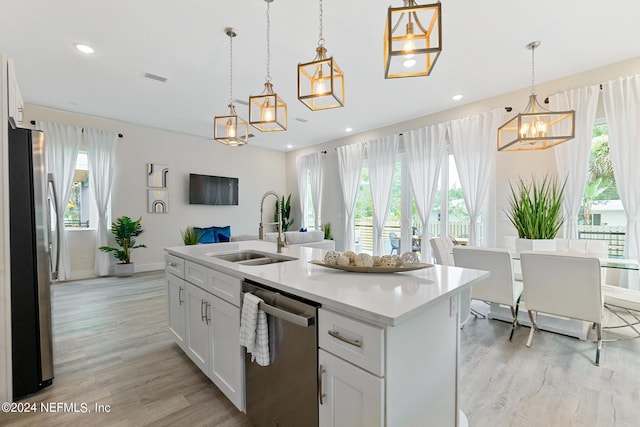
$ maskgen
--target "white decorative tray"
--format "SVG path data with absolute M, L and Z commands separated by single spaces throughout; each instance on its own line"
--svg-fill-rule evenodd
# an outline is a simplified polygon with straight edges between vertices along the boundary
M 417 263 L 399 267 L 363 267 L 348 265 L 350 266 L 332 265 L 325 264 L 323 260 L 312 260 L 308 263 L 321 266 L 350 272 L 369 273 L 389 273 L 410 271 L 433 267 L 433 264 L 423 263 Z

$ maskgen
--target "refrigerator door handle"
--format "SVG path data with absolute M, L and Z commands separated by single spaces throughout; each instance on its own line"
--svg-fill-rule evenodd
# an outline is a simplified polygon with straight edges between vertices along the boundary
M 48 173 L 48 182 L 50 186 L 53 199 L 53 203 L 56 215 L 55 234 L 56 232 L 56 245 L 55 262 L 54 267 L 51 272 L 53 280 L 57 280 L 58 276 L 60 260 L 60 250 L 59 246 L 61 229 L 61 223 L 60 218 L 58 214 L 58 203 L 55 184 L 53 174 Z M 51 239 L 49 242 L 50 250 L 51 248 Z

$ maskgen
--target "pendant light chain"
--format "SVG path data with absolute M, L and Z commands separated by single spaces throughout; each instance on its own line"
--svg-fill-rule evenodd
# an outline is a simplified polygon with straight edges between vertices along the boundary
M 535 59 L 534 51 L 535 53 L 535 46 L 533 46 L 531 47 L 532 57 L 532 69 L 531 74 L 532 72 L 532 77 L 531 94 L 534 95 L 535 95 Z
M 270 0 L 266 0 L 267 6 L 266 14 L 267 20 L 267 31 L 266 35 L 267 45 L 267 70 L 266 81 L 269 82 L 271 81 L 270 70 L 270 4 Z
M 322 0 L 319 0 L 320 13 L 319 14 L 320 19 L 319 26 L 319 35 L 318 46 L 323 46 L 325 42 L 325 41 L 323 37 L 323 11 Z
M 234 103 L 233 102 L 233 50 L 232 46 L 233 42 L 233 34 L 229 34 L 230 42 L 230 51 L 229 49 L 230 65 L 230 104 Z

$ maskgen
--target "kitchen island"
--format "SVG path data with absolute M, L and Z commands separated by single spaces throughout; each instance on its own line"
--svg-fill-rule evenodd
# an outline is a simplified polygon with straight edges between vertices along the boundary
M 319 425 L 386 425 L 390 426 L 425 425 L 455 426 L 458 422 L 458 293 L 488 276 L 487 272 L 438 265 L 410 272 L 383 274 L 348 273 L 311 264 L 312 260 L 322 259 L 324 251 L 305 247 L 286 247 L 281 254 L 276 254 L 276 244 L 260 241 L 244 241 L 228 243 L 167 248 L 166 264 L 169 295 L 169 326 L 178 344 L 240 410 L 245 410 L 243 349 L 238 342 L 242 283 L 245 279 L 318 304 L 318 381 Z M 218 254 L 255 251 L 291 258 L 287 261 L 260 265 L 251 265 L 219 259 Z

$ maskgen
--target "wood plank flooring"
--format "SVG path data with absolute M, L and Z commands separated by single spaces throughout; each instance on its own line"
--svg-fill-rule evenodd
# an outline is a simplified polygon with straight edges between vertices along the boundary
M 124 279 L 104 278 L 59 284 L 52 287 L 54 341 L 55 379 L 53 385 L 20 401 L 38 404 L 62 402 L 88 405 L 91 413 L 47 413 L 0 414 L 0 425 L 19 426 L 107 425 L 112 426 L 251 426 L 249 419 L 235 408 L 173 342 L 166 324 L 166 288 L 163 272 L 151 272 Z M 525 346 L 529 328 L 516 329 L 513 342 L 508 341 L 508 323 L 472 318 L 461 332 L 461 407 L 468 417 L 471 427 L 494 426 L 640 426 L 640 340 L 609 342 L 604 344 L 600 368 L 593 365 L 594 343 L 545 332 L 536 333 L 531 349 Z M 96 413 L 94 404 L 110 405 L 110 413 Z

